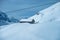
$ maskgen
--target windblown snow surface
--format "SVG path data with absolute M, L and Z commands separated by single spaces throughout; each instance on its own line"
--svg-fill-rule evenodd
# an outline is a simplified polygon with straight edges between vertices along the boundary
M 15 23 L 10 25 L 6 25 L 6 26 L 4 26 L 5 28 L 4 28 L 0 30 L 0 34 L 1 36 L 0 36 L 1 37 L 1 40 L 60 40 L 60 2 L 57 3 L 41 11 L 37 12 L 40 13 L 40 16 L 36 16 L 35 15 L 31 17 L 29 19 L 32 19 L 32 18 L 35 19 L 36 18 L 36 20 L 35 21 L 37 21 L 38 19 L 39 23 L 36 23 L 36 24 L 29 24 L 29 23 Z M 42 15 L 42 14 L 44 14 Z M 40 17 L 41 16 L 41 17 Z

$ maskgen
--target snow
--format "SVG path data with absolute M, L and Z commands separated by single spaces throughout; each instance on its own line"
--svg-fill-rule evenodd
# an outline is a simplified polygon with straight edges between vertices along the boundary
M 31 21 L 33 19 L 36 21 L 34 22 L 44 23 L 42 22 L 54 21 L 55 20 L 56 22 L 57 18 L 59 22 L 60 17 L 59 19 L 60 15 L 60 11 L 59 13 L 60 9 L 60 2 L 59 2 L 55 4 L 50 7 L 47 8 L 43 10 L 38 12 L 39 14 L 40 15 L 35 14 L 35 15 L 27 19 L 20 20 L 23 21 L 29 21 L 27 20 Z
M 35 23 L 40 21 L 43 15 L 41 14 L 37 15 L 37 14 L 27 19 L 31 19 L 29 20 L 34 19 L 35 21 Z
M 0 33 L 2 40 L 60 40 L 60 2 L 57 3 L 46 9 L 38 12 L 39 14 L 38 16 L 37 14 L 27 19 L 35 19 L 36 22 L 39 21 L 39 23 L 35 24 L 21 23 L 16 23 L 9 25 L 5 26 L 7 27 L 3 26 L 6 27 L 0 30 L 1 35 Z M 42 16 L 42 14 L 43 14 L 43 15 Z M 52 21 L 51 22 L 51 20 L 52 20 Z
M 26 19 L 22 19 L 19 21 L 31 21 L 33 20 Z
M 38 22 L 41 20 L 42 16 L 42 14 L 37 15 L 37 14 L 33 16 L 28 18 L 29 19 L 22 19 L 19 21 L 30 21 L 30 22 L 34 19 L 36 24 Z
M 40 11 L 38 12 L 44 14 L 44 15 L 41 21 L 39 22 L 44 22 L 52 20 L 56 20 L 58 17 L 60 20 L 59 16 L 60 18 L 60 2 L 59 2 L 55 4 L 50 7 L 45 9 L 45 10 Z
M 0 32 L 2 33 L 2 36 L 4 40 L 52 40 L 52 39 L 55 40 L 55 39 L 58 39 L 59 36 L 58 35 L 59 35 L 59 27 L 60 27 L 60 22 L 44 23 L 43 24 L 20 24 L 20 23 L 12 24 L 12 25 L 10 25 L 10 26 L 8 25 L 8 27 L 3 29 Z M 53 25 L 52 25 L 53 24 Z M 53 27 L 52 27 L 53 26 Z

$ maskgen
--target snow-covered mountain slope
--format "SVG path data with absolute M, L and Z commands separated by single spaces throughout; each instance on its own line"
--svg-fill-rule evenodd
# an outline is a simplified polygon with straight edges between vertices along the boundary
M 27 19 L 31 20 L 34 19 L 35 21 L 35 23 L 40 21 L 43 15 L 44 14 L 38 14 L 37 12 L 37 14 Z
M 59 21 L 60 20 L 59 16 L 60 18 L 60 2 L 57 3 L 43 10 L 38 12 L 38 13 L 33 16 L 27 19 L 30 19 L 28 20 L 34 19 L 36 23 L 37 22 L 41 22 L 39 23 L 43 22 L 52 21 L 56 20 L 54 21 Z
M 43 10 L 38 12 L 38 13 L 31 17 L 26 20 L 30 20 L 34 19 L 36 23 L 37 22 L 41 22 L 39 23 L 43 22 L 52 21 L 59 21 L 60 19 L 60 2 L 57 3 Z
M 15 24 L 7 25 L 6 27 L 4 26 L 5 28 L 2 29 L 0 31 L 1 34 L 0 33 L 2 40 L 60 40 L 60 21 L 53 21 L 51 22 L 48 20 L 56 18 L 56 20 L 58 19 L 60 19 L 59 16 L 60 11 L 59 11 L 60 9 L 59 10 L 60 2 L 59 2 L 51 6 L 51 8 L 49 7 L 49 8 L 45 9 L 46 11 L 43 10 L 39 12 L 40 13 L 39 16 L 35 15 L 35 16 L 33 16 L 27 19 L 32 19 L 32 18 L 34 19 L 37 18 L 37 20 L 39 20 L 39 22 L 41 22 L 42 21 L 42 23 L 38 23 L 38 24 L 28 24 L 28 23 L 15 23 Z M 40 16 L 42 12 L 43 16 L 40 21 Z M 53 7 L 53 10 L 52 10 L 52 7 Z M 50 11 L 51 10 L 51 11 Z M 51 12 L 52 11 L 52 12 Z M 47 22 L 46 22 L 47 21 Z
M 60 2 L 59 2 L 55 4 L 50 7 L 46 8 L 46 9 L 39 12 L 40 13 L 44 14 L 44 15 L 41 21 L 40 22 L 53 21 L 51 20 L 55 21 L 53 20 L 58 21 L 60 18 L 59 19 L 60 15 Z

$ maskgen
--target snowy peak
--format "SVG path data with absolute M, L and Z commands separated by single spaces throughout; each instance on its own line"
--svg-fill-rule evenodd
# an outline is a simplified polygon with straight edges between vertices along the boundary
M 60 19 L 59 16 L 60 18 L 60 2 L 57 3 L 41 11 L 38 12 L 43 14 L 44 14 L 44 15 L 41 21 L 40 22 L 52 21 L 53 19 L 53 21 L 59 19 Z

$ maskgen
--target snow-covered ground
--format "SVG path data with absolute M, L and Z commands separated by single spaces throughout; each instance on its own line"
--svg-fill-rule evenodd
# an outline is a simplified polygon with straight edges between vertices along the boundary
M 60 22 L 50 22 L 52 23 L 48 22 L 50 23 L 37 24 L 22 24 L 18 23 L 10 25 L 9 27 L 5 28 L 0 31 L 2 34 L 2 38 L 5 40 L 58 40 L 60 36 L 59 37 L 60 33 L 59 34 L 60 30 L 59 32 L 60 28 Z
M 39 23 L 36 24 L 29 24 L 29 23 L 15 23 L 10 25 L 8 25 L 6 27 L 4 26 L 5 28 L 2 29 L 0 31 L 1 34 L 0 33 L 2 40 L 60 40 L 60 2 L 57 3 L 53 5 L 51 7 L 46 8 L 45 10 L 40 11 L 38 13 L 40 13 L 40 15 L 36 16 L 35 15 L 27 19 L 36 19 L 35 21 L 37 21 L 38 19 Z M 43 15 L 41 15 L 42 13 Z M 40 15 L 41 15 L 41 16 Z

